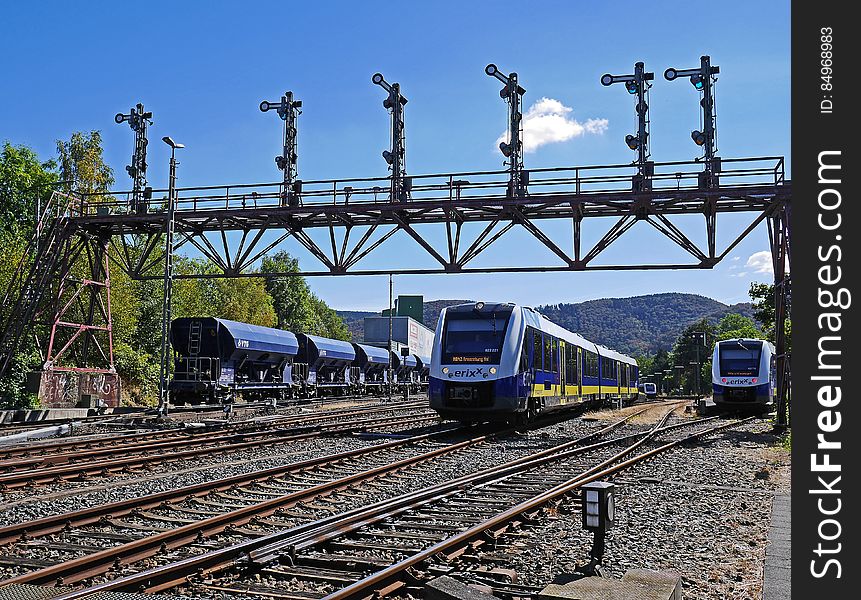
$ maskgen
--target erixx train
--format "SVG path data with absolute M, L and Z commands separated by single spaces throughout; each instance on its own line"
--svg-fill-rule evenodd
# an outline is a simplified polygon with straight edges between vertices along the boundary
M 776 371 L 775 348 L 769 341 L 757 339 L 743 338 L 734 340 L 724 340 L 716 343 L 712 358 L 712 370 L 713 400 L 718 408 L 731 410 L 748 409 L 763 411 L 770 409 L 773 405 L 776 392 Z
M 442 417 L 467 422 L 501 421 L 526 422 L 540 413 L 561 407 L 580 404 L 601 405 L 605 400 L 628 401 L 637 398 L 639 377 L 637 362 L 632 358 L 598 345 L 553 323 L 531 308 L 510 304 L 477 302 L 452 306 L 444 309 L 438 322 L 431 360 L 429 387 L 430 404 Z
M 211 317 L 176 318 L 171 324 L 170 340 L 174 353 L 174 372 L 168 389 L 174 404 L 197 403 L 217 404 L 233 402 L 240 396 L 245 400 L 294 400 L 341 394 L 387 394 L 390 386 L 397 392 L 418 391 L 427 386 L 430 358 L 412 355 L 401 356 L 384 348 L 332 339 Z

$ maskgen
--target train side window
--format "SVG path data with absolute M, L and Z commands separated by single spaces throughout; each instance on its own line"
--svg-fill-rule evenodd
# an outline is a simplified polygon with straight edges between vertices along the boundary
M 552 339 L 552 356 L 551 371 L 555 373 L 559 371 L 559 341 L 556 339 Z
M 552 370 L 552 338 L 548 334 L 544 334 L 544 371 L 549 372 Z
M 533 338 L 533 368 L 540 371 L 543 367 L 543 363 L 542 359 L 543 355 L 542 336 L 540 332 L 534 329 L 532 330 Z

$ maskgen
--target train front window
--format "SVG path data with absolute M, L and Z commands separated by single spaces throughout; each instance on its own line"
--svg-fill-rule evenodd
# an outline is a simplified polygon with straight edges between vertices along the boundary
M 762 342 L 742 341 L 733 341 L 731 342 L 721 342 L 719 347 L 720 367 L 720 373 L 722 377 L 751 377 L 758 376 L 762 346 Z
M 508 314 L 500 316 L 493 313 L 488 314 L 484 313 L 455 313 L 448 316 L 443 334 L 443 362 L 451 364 L 462 363 L 485 364 L 499 364 L 502 346 L 508 323 Z

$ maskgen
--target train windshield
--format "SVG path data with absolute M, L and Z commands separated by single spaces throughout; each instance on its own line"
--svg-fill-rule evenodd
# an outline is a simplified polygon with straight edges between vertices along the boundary
M 758 375 L 762 348 L 762 342 L 745 341 L 720 342 L 720 375 L 726 377 L 752 377 Z
M 510 313 L 502 315 L 494 313 L 456 313 L 448 315 L 443 336 L 443 350 L 442 363 L 450 363 L 499 364 L 502 346 Z

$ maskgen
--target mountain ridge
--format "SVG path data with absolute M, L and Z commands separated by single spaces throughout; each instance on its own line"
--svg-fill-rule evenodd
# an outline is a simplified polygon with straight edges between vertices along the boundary
M 703 318 L 715 324 L 727 313 L 734 313 L 753 318 L 752 304 L 746 302 L 729 305 L 701 295 L 677 292 L 662 293 L 628 297 L 590 300 L 577 303 L 561 303 L 541 305 L 534 308 L 550 320 L 595 342 L 627 354 L 636 355 L 652 354 L 661 349 L 670 350 L 677 337 L 685 327 Z M 423 317 L 426 325 L 434 330 L 442 308 L 474 300 L 441 300 L 425 301 Z M 363 333 L 363 317 L 379 314 L 365 311 L 336 311 L 345 321 L 355 341 L 361 341 Z

